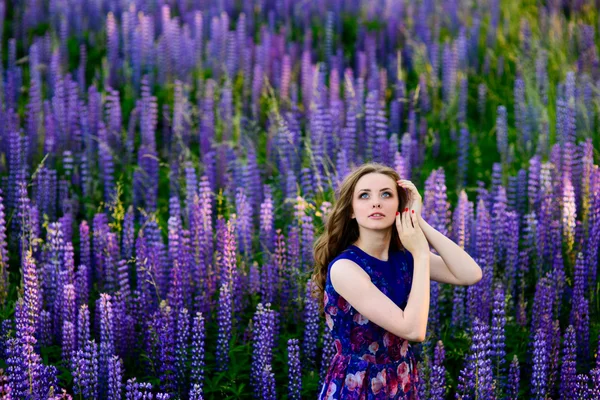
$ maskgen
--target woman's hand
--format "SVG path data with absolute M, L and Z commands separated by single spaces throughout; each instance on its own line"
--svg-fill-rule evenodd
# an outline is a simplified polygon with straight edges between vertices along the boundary
M 398 185 L 409 192 L 409 200 L 407 206 L 410 210 L 414 210 L 415 215 L 417 216 L 417 220 L 420 221 L 421 219 L 422 198 L 420 194 L 415 186 L 411 181 L 407 180 L 401 180 L 403 179 L 397 181 Z
M 429 244 L 418 222 L 418 218 L 414 212 L 415 210 L 406 207 L 404 211 L 397 213 L 396 218 L 396 226 L 402 245 L 414 256 L 425 255 L 429 253 Z

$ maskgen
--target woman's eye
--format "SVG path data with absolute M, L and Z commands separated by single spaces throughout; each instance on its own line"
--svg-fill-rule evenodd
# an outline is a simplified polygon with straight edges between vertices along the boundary
M 369 193 L 364 192 L 366 193 L 362 193 L 359 197 L 360 198 L 364 198 L 363 195 L 367 195 Z M 381 195 L 387 194 L 389 196 L 387 197 L 391 196 L 391 193 L 389 192 L 385 192 Z

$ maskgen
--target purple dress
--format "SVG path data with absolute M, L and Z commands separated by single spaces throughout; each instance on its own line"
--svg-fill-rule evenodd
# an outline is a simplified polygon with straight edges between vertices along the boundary
M 407 251 L 389 252 L 389 260 L 383 261 L 371 256 L 356 246 L 350 245 L 329 264 L 324 293 L 324 304 L 326 324 L 331 331 L 336 351 L 329 367 L 318 400 L 347 399 L 418 399 L 418 376 L 415 356 L 408 340 L 399 337 L 371 322 L 357 311 L 341 296 L 335 291 L 331 283 L 329 271 L 335 261 L 342 258 L 350 259 L 363 268 L 371 278 L 372 283 L 400 307 L 404 310 L 411 289 L 414 263 L 412 255 Z

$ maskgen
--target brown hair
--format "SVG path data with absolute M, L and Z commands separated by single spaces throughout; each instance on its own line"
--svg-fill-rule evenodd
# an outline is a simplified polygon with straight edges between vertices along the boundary
M 335 195 L 336 199 L 326 221 L 323 232 L 316 240 L 313 247 L 313 253 L 315 262 L 313 274 L 311 278 L 313 282 L 312 289 L 312 296 L 319 301 L 319 308 L 322 315 L 324 311 L 323 297 L 329 263 L 344 250 L 359 238 L 359 229 L 356 219 L 351 218 L 353 194 L 358 180 L 366 174 L 375 173 L 387 175 L 395 181 L 401 179 L 395 170 L 385 165 L 373 161 L 359 166 L 349 173 L 337 188 Z M 404 250 L 399 237 L 395 222 L 392 226 L 392 237 L 390 243 L 390 251 Z M 404 190 L 397 190 L 399 201 L 399 209 L 405 208 L 409 198 L 408 192 Z

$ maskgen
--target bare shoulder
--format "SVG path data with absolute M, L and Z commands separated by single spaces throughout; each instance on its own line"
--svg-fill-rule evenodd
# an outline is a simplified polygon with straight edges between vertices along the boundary
M 331 266 L 330 273 L 331 282 L 335 290 L 339 293 L 338 288 L 350 286 L 353 282 L 358 283 L 367 282 L 371 282 L 369 275 L 355 262 L 349 259 L 342 258 L 335 261 Z

